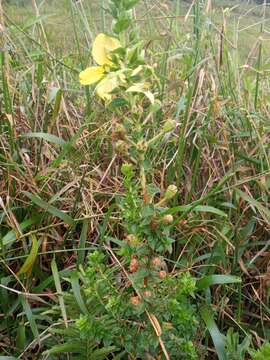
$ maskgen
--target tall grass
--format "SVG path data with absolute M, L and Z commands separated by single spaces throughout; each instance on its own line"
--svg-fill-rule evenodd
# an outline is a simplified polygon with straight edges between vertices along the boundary
M 41 358 L 44 340 L 52 336 L 57 319 L 55 305 L 59 303 L 67 326 L 65 305 L 60 293 L 70 285 L 66 280 L 77 266 L 83 266 L 86 255 L 91 249 L 103 247 L 107 233 L 119 233 L 117 222 L 119 215 L 114 206 L 116 196 L 123 192 L 123 180 L 110 138 L 114 122 L 104 105 L 95 99 L 90 88 L 82 89 L 78 81 L 78 74 L 91 60 L 90 53 L 93 37 L 99 31 L 109 31 L 110 18 L 105 9 L 106 1 L 94 2 L 65 0 L 33 2 L 0 2 L 1 73 L 0 84 L 0 355 L 24 358 Z M 135 11 L 137 27 L 145 43 L 145 49 L 151 63 L 156 66 L 162 85 L 162 108 L 156 116 L 160 123 L 164 118 L 173 117 L 178 123 L 177 131 L 169 137 L 163 147 L 150 155 L 156 167 L 152 181 L 162 189 L 173 182 L 180 190 L 174 208 L 177 226 L 175 232 L 176 241 L 172 255 L 166 255 L 173 271 L 189 270 L 196 276 L 231 273 L 241 277 L 242 283 L 208 289 L 200 299 L 201 303 L 213 303 L 220 331 L 224 333 L 231 327 L 243 337 L 251 333 L 253 347 L 259 347 L 264 340 L 269 340 L 269 233 L 270 223 L 269 200 L 269 37 L 269 8 L 251 3 L 227 4 L 196 1 L 192 3 L 151 1 L 142 1 Z M 207 331 L 202 344 L 206 359 L 211 359 L 214 347 Z

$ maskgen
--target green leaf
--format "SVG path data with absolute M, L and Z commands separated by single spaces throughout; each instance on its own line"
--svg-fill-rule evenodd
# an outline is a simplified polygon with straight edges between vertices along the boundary
M 227 357 L 225 350 L 225 338 L 223 334 L 221 334 L 214 320 L 214 318 L 213 313 L 211 308 L 205 305 L 201 308 L 200 309 L 200 313 L 203 320 L 204 321 L 213 341 L 218 357 L 219 360 L 230 360 Z
M 226 217 L 227 217 L 227 214 L 223 211 L 214 207 L 205 205 L 199 205 L 195 206 L 191 204 L 187 205 L 182 205 L 174 207 L 167 211 L 166 213 L 170 213 L 173 214 L 179 212 L 192 212 L 190 211 L 197 212 L 206 212 L 214 214 L 219 216 Z
M 52 134 L 40 132 L 30 132 L 28 133 L 22 134 L 21 137 L 26 138 L 39 138 L 49 142 L 53 143 L 62 147 L 65 145 L 66 145 L 66 143 L 63 139 L 56 136 Z
M 22 295 L 20 295 L 21 305 L 22 303 L 23 308 L 30 325 L 30 327 L 35 338 L 38 339 L 39 339 L 39 334 L 36 322 L 35 321 L 34 316 L 32 312 L 31 308 L 28 302 L 24 296 Z
M 88 314 L 88 311 L 82 298 L 80 288 L 78 276 L 77 272 L 72 272 L 71 277 L 71 283 L 73 292 L 76 300 L 80 309 L 84 314 Z
M 193 211 L 198 212 L 207 212 L 224 217 L 227 217 L 227 214 L 221 210 L 211 206 L 201 205 L 197 205 L 193 210 Z
M 2 239 L 2 243 L 4 246 L 9 244 L 17 240 L 17 235 L 15 231 L 14 230 L 10 230 Z M 26 229 L 37 221 L 36 220 L 34 217 L 30 219 L 28 219 L 19 224 L 19 226 L 22 231 Z
M 236 193 L 244 200 L 250 204 L 253 209 L 256 208 L 267 223 L 270 223 L 270 213 L 269 209 L 262 205 L 261 203 L 245 193 L 238 189 L 235 189 Z
M 63 298 L 61 284 L 58 269 L 55 259 L 54 257 L 51 263 L 51 267 L 54 280 L 56 289 L 58 294 L 60 308 L 61 310 L 62 316 L 64 320 L 66 327 L 68 327 L 67 322 L 67 315 L 64 300 Z
M 126 90 L 126 92 L 135 93 L 141 93 L 143 94 L 150 100 L 151 104 L 154 104 L 155 101 L 154 96 L 150 91 L 145 88 L 143 83 L 138 83 L 130 87 Z
M 83 264 L 85 256 L 85 250 L 82 250 L 85 248 L 87 237 L 88 230 L 89 224 L 90 219 L 84 219 L 82 223 L 82 228 L 80 236 L 78 253 L 77 258 L 77 265 Z
M 51 130 L 55 124 L 57 117 L 59 113 L 61 104 L 62 96 L 62 90 L 59 88 L 52 88 L 49 97 L 49 102 L 52 102 L 54 99 L 54 105 L 51 119 L 50 128 Z
M 110 347 L 106 347 L 93 351 L 91 355 L 93 360 L 97 360 L 101 359 L 104 360 L 102 359 L 106 358 L 104 357 L 109 355 L 116 350 L 116 347 L 114 346 L 108 346 Z
M 52 215 L 59 218 L 69 225 L 72 226 L 73 226 L 74 222 L 74 220 L 68 215 L 60 210 L 49 204 L 37 196 L 30 193 L 26 191 L 22 192 L 34 203 L 38 206 L 40 207 L 51 214 Z
M 32 245 L 31 250 L 23 265 L 17 273 L 17 277 L 18 276 L 25 273 L 30 273 L 31 271 L 38 254 L 38 242 L 35 235 L 32 235 L 31 237 L 32 241 Z
M 125 9 L 125 10 L 129 10 L 133 8 L 140 0 L 126 0 L 123 5 Z
M 113 32 L 117 34 L 118 34 L 124 31 L 130 26 L 131 22 L 131 18 L 125 14 L 122 15 L 124 16 L 122 16 L 115 21 L 113 25 Z
M 44 354 L 50 355 L 53 354 L 71 352 L 81 352 L 82 350 L 82 345 L 79 340 L 77 343 L 66 343 L 58 345 L 53 346 L 52 348 L 44 352 Z
M 196 285 L 199 290 L 203 290 L 207 288 L 212 285 L 217 285 L 235 283 L 241 283 L 241 279 L 238 277 L 231 275 L 208 275 L 210 276 L 205 276 L 197 281 Z

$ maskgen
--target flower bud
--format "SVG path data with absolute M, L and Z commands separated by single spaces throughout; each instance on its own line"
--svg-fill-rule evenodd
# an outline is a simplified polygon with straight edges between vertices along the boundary
M 126 155 L 128 153 L 129 147 L 126 142 L 122 140 L 118 140 L 115 145 L 115 149 L 118 154 L 121 155 Z
M 159 271 L 158 275 L 160 279 L 164 279 L 167 275 L 166 271 L 162 270 L 160 271 Z
M 170 200 L 171 199 L 176 195 L 178 190 L 176 186 L 174 185 L 169 185 L 164 195 L 164 197 L 166 200 Z
M 134 247 L 138 246 L 140 242 L 137 236 L 133 234 L 128 234 L 130 235 L 127 235 L 125 239 L 130 245 L 130 246 L 134 246 Z
M 123 125 L 118 123 L 118 125 L 117 123 L 114 131 L 116 135 L 118 138 L 119 139 L 124 139 L 126 135 L 126 129 Z
M 138 263 L 137 257 L 134 256 L 131 260 L 130 264 L 129 269 L 131 273 L 135 273 L 138 269 L 139 264 Z
M 135 306 L 138 306 L 139 305 L 141 301 L 139 297 L 140 296 L 132 296 L 130 299 L 131 304 Z
M 161 259 L 159 257 L 155 257 L 154 259 L 153 257 L 152 264 L 154 267 L 160 267 L 162 263 Z
M 151 297 L 152 296 L 152 292 L 150 290 L 146 290 L 145 292 L 144 290 L 144 296 L 147 297 Z
M 176 121 L 172 119 L 169 119 L 164 123 L 163 128 L 164 129 L 162 129 L 164 133 L 166 133 L 170 132 L 176 128 L 177 124 L 177 122 Z
M 168 225 L 172 224 L 172 223 L 174 219 L 172 215 L 170 214 L 165 215 L 162 219 L 163 220 L 161 220 L 164 225 Z
M 128 176 L 134 175 L 133 174 L 133 165 L 129 163 L 124 163 L 121 167 L 121 171 L 123 175 Z
M 140 140 L 137 144 L 137 150 L 141 152 L 145 152 L 146 151 L 148 146 L 146 141 L 144 140 Z

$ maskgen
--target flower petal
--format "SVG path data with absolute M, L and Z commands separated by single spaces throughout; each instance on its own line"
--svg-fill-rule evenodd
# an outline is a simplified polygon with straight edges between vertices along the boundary
M 92 53 L 93 57 L 97 64 L 102 65 L 111 65 L 112 63 L 110 59 L 110 52 L 120 47 L 121 47 L 121 45 L 118 39 L 111 37 L 108 36 L 102 33 L 100 33 L 95 39 L 93 43 L 92 49 Z
M 147 83 L 138 83 L 130 87 L 126 90 L 126 92 L 131 93 L 141 93 L 143 94 L 150 100 L 151 104 L 154 104 L 155 100 L 153 93 L 148 90 L 147 89 Z
M 95 83 L 102 79 L 103 75 L 104 75 L 104 71 L 103 67 L 99 66 L 95 67 L 91 67 L 87 68 L 79 74 L 80 82 L 83 85 L 90 85 Z
M 108 76 L 105 78 L 97 85 L 96 90 L 97 95 L 103 99 L 104 100 L 111 100 L 112 96 L 111 93 L 119 84 L 117 78 L 118 77 L 112 76 L 114 77 Z

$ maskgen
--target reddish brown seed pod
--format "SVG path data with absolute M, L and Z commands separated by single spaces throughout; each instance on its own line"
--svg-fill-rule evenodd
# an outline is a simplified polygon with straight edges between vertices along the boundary
M 158 275 L 160 279 L 164 279 L 167 275 L 166 271 L 162 270 L 160 271 L 159 271 Z
M 150 290 L 146 290 L 145 292 L 144 290 L 144 296 L 147 297 L 151 297 L 152 296 L 152 292 Z
M 138 269 L 138 265 L 139 266 L 137 257 L 133 257 L 131 260 L 130 264 L 129 269 L 131 273 L 135 273 Z
M 155 267 L 160 267 L 162 263 L 161 259 L 158 257 L 154 257 L 152 260 L 152 265 Z
M 138 306 L 139 305 L 141 301 L 139 297 L 140 296 L 132 296 L 130 299 L 130 303 L 135 306 Z

